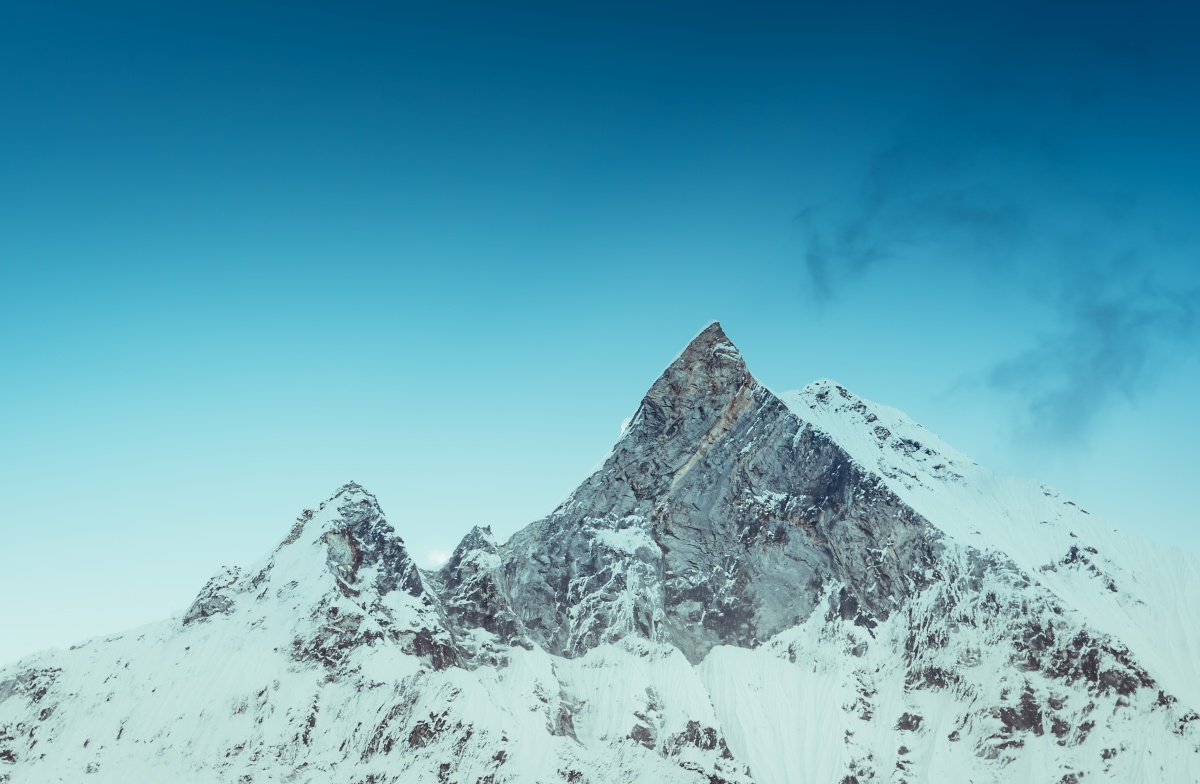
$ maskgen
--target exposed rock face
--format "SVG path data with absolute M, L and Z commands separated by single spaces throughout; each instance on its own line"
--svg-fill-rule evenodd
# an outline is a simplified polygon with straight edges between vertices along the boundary
M 241 575 L 241 570 L 237 567 L 222 567 L 207 583 L 183 617 L 182 622 L 186 625 L 219 614 L 229 613 L 235 605 L 228 591 L 234 587 Z
M 925 575 L 940 549 L 940 533 L 899 501 L 875 476 L 866 475 L 830 438 L 806 425 L 748 372 L 739 353 L 715 323 L 697 337 L 651 388 L 610 458 L 553 515 L 515 535 L 505 551 L 505 581 L 533 639 L 552 652 L 570 656 L 631 634 L 671 643 L 696 663 L 717 643 L 751 648 L 809 615 L 833 582 L 844 588 L 839 610 L 868 625 L 888 616 L 899 601 L 928 584 Z
M 520 622 L 497 583 L 501 561 L 498 548 L 490 528 L 476 526 L 460 543 L 446 564 L 437 574 L 442 604 L 464 662 L 497 664 L 504 662 L 504 653 L 509 646 L 532 647 Z
M 754 379 L 718 324 L 704 330 L 653 385 L 606 462 L 549 515 L 499 545 L 488 528 L 474 528 L 437 572 L 419 571 L 373 496 L 353 482 L 300 518 L 274 553 L 249 569 L 218 571 L 183 616 L 139 631 L 37 656 L 0 670 L 0 782 L 103 780 L 366 782 L 859 782 L 1200 780 L 1200 565 L 1197 558 L 1121 535 L 1038 484 L 996 479 L 899 413 L 857 398 L 831 381 L 777 396 Z

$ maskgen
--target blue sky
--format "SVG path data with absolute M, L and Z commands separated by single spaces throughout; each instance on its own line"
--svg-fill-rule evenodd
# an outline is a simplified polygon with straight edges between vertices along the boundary
M 1200 65 L 1189 38 L 1198 20 L 1186 3 L 1064 5 L 621 3 L 259 3 L 194 5 L 49 3 L 0 11 L 0 522 L 10 559 L 0 576 L 0 660 L 161 618 L 185 605 L 218 565 L 253 562 L 285 535 L 294 516 L 352 478 L 372 490 L 419 560 L 449 549 L 472 524 L 490 524 L 502 536 L 548 512 L 603 456 L 648 385 L 697 330 L 718 318 L 762 381 L 781 391 L 829 376 L 869 398 L 898 407 L 997 472 L 1039 477 L 1131 530 L 1200 552 L 1200 517 L 1191 494 L 1198 465 L 1200 364 L 1200 189 Z

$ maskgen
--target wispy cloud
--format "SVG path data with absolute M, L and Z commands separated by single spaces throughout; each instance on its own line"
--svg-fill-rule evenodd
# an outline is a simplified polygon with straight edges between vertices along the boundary
M 986 147 L 956 148 L 961 143 L 929 136 L 923 139 L 896 141 L 876 153 L 868 165 L 857 194 L 848 205 L 804 208 L 798 217 L 805 237 L 805 262 L 815 296 L 829 299 L 845 284 L 882 263 L 912 260 L 935 249 L 958 246 L 972 252 L 977 263 L 1007 261 L 1016 247 L 1029 236 L 1031 217 L 1027 201 L 1018 197 L 1019 187 L 989 176 L 990 161 L 998 152 Z
M 1025 434 L 1043 440 L 1077 443 L 1086 437 L 1107 407 L 1121 400 L 1132 401 L 1157 380 L 1159 373 L 1175 359 L 1181 346 L 1195 345 L 1200 307 L 1200 292 L 1170 293 L 1148 283 L 1114 296 L 1082 295 L 1067 304 L 1062 331 L 1045 336 L 1041 343 L 1012 358 L 998 363 L 988 381 L 1000 390 L 1016 393 L 1024 402 L 1025 420 L 1021 425 Z
M 1140 189 L 1143 182 L 1112 166 L 1129 141 L 1103 125 L 1104 113 L 1141 99 L 1141 90 L 1171 65 L 1131 39 L 1125 45 L 1112 30 L 1105 40 L 1074 42 L 1074 50 L 1057 55 L 1046 48 L 1040 67 L 1022 69 L 1010 59 L 994 58 L 968 70 L 960 84 L 878 148 L 865 162 L 855 187 L 842 202 L 807 206 L 798 216 L 804 239 L 803 260 L 811 295 L 820 302 L 853 294 L 855 281 L 885 265 L 966 266 L 1040 306 L 1057 328 L 1017 355 L 998 358 L 985 383 L 1013 397 L 1022 408 L 1022 434 L 1063 443 L 1081 443 L 1114 402 L 1136 399 L 1181 357 L 1195 351 L 1200 300 L 1200 255 L 1181 220 L 1157 214 Z M 1171 166 L 1170 155 L 1142 154 L 1160 166 Z

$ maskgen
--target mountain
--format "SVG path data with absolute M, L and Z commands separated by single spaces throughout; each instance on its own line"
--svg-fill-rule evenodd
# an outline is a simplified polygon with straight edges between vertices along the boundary
M 1037 482 L 996 477 L 899 412 L 861 399 L 829 380 L 778 396 L 758 382 L 717 323 L 701 332 L 652 386 L 608 458 L 550 514 L 500 544 L 486 527 L 472 529 L 439 571 L 419 570 L 372 494 L 352 482 L 300 517 L 273 553 L 247 569 L 220 569 L 182 615 L 135 630 L 36 655 L 0 670 L 0 782 L 344 782 L 348 784 L 550 782 L 679 782 L 744 784 L 908 782 L 1200 782 L 1200 557 L 1124 533 Z

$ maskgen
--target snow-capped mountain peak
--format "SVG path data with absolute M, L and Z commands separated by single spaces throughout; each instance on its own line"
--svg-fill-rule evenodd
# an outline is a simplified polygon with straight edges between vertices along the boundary
M 653 383 L 605 462 L 548 515 L 500 544 L 486 525 L 473 528 L 439 570 L 420 571 L 373 495 L 352 482 L 299 518 L 277 548 L 254 566 L 220 569 L 182 615 L 140 630 L 38 655 L 0 670 L 0 781 L 348 782 L 783 782 L 1200 781 L 1200 566 L 1196 557 L 1124 534 L 1036 482 L 996 477 L 898 411 L 860 399 L 830 380 L 777 396 L 755 379 L 718 323 L 703 330 Z

